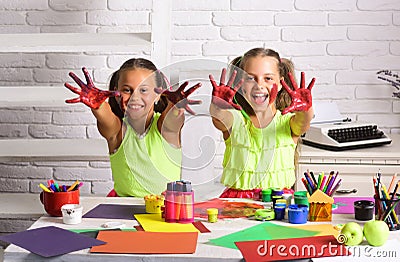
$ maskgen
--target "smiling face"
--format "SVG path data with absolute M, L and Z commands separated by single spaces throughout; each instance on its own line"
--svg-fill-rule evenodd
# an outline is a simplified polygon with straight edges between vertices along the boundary
M 154 103 L 159 97 L 159 95 L 155 93 L 154 88 L 156 87 L 156 83 L 153 71 L 147 69 L 137 68 L 138 69 L 126 70 L 121 70 L 118 81 L 118 90 L 121 94 L 121 102 L 120 100 L 121 109 L 128 114 L 131 119 L 138 119 L 147 118 L 152 116 L 154 111 Z
M 256 56 L 248 59 L 243 69 L 246 72 L 244 76 L 244 82 L 241 88 L 243 93 L 243 95 L 252 107 L 254 112 L 261 111 L 265 111 L 269 106 L 269 100 L 271 91 L 273 84 L 277 84 L 279 91 L 281 88 L 280 81 L 281 77 L 279 73 L 278 62 L 276 58 L 269 56 Z

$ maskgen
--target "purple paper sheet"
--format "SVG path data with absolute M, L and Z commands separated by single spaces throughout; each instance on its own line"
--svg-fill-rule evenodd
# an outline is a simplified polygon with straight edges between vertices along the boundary
M 105 242 L 60 228 L 52 226 L 44 227 L 15 233 L 7 235 L 0 236 L 0 240 L 16 245 L 38 255 L 45 257 L 52 257 L 95 246 L 106 244 Z
M 334 204 L 338 205 L 337 206 L 337 208 L 333 210 L 332 211 L 333 214 L 354 214 L 354 202 L 360 200 L 366 200 L 373 201 L 375 200 L 371 197 L 334 197 Z
M 145 207 L 144 205 L 129 205 L 109 204 L 100 204 L 94 208 L 83 215 L 83 218 L 97 218 L 114 219 L 118 219 L 135 220 L 134 214 L 146 214 Z

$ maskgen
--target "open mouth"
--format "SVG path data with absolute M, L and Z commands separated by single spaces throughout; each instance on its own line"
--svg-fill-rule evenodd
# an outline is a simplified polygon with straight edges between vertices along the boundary
M 257 104 L 259 105 L 262 104 L 266 101 L 269 96 L 269 95 L 267 92 L 266 94 L 262 93 L 256 93 L 258 94 L 253 94 L 252 97 L 256 105 Z

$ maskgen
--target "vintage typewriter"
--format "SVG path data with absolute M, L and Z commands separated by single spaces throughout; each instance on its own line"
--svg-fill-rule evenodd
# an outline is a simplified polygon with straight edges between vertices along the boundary
M 358 121 L 353 122 L 348 118 L 343 118 L 340 114 L 335 103 L 327 102 L 314 103 L 315 117 L 311 123 L 311 127 L 302 137 L 303 144 L 315 147 L 334 151 L 338 151 L 371 147 L 379 146 L 391 143 L 391 140 L 383 131 L 378 128 L 376 124 L 360 122 Z

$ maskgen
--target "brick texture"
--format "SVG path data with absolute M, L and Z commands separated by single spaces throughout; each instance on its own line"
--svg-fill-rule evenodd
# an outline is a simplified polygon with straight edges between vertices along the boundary
M 325 1 L 295 0 L 268 1 L 260 0 L 206 0 L 202 1 L 178 0 L 172 2 L 171 18 L 165 22 L 171 24 L 171 63 L 194 58 L 204 58 L 227 62 L 254 47 L 272 48 L 295 63 L 296 77 L 304 70 L 307 78 L 316 77 L 317 81 L 313 91 L 314 100 L 337 101 L 341 113 L 353 119 L 375 122 L 388 133 L 400 133 L 400 100 L 391 97 L 395 89 L 376 78 L 376 72 L 382 68 L 400 72 L 400 2 L 396 0 L 329 0 Z M 0 5 L 0 33 L 19 33 L 78 32 L 83 33 L 126 32 L 148 32 L 151 28 L 152 1 L 98 0 L 79 1 L 47 0 L 1 0 Z M 81 67 L 88 67 L 98 88 L 106 89 L 111 73 L 118 69 L 123 62 L 132 57 L 150 58 L 149 52 L 114 52 L 40 53 L 0 53 L 0 86 L 55 86 L 60 87 L 66 82 L 74 83 L 67 74 L 71 71 L 82 77 Z M 50 139 L 101 138 L 96 126 L 96 120 L 88 108 L 82 105 L 67 105 L 53 106 L 44 104 L 40 106 L 0 105 L 0 139 Z M 109 161 L 71 161 L 47 162 L 43 160 L 12 163 L 0 163 L 0 192 L 39 192 L 37 184 L 51 178 L 70 183 L 79 178 L 85 183 L 82 190 L 85 194 L 106 195 L 113 186 Z M 222 151 L 213 162 L 215 174 L 221 174 Z M 194 130 L 193 137 L 201 138 L 202 134 Z M 21 101 L 25 100 L 22 92 Z

